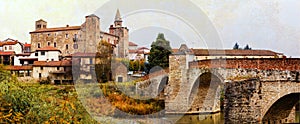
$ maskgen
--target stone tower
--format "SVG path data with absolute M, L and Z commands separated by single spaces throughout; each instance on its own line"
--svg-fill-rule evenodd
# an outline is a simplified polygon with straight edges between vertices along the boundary
M 80 52 L 89 53 L 95 53 L 97 49 L 97 44 L 99 43 L 100 39 L 100 18 L 97 16 L 93 14 L 86 16 L 86 20 L 84 24 L 82 26 L 80 34 L 82 38 L 81 37 L 82 41 L 78 42 L 79 46 Z
M 128 27 L 123 27 L 122 24 L 122 20 L 121 15 L 119 11 L 119 8 L 116 13 L 114 24 L 114 26 L 110 26 L 109 31 L 110 34 L 113 34 L 119 37 L 119 41 L 117 45 L 118 52 L 117 57 L 122 58 L 124 58 L 128 56 L 129 51 L 128 49 L 129 37 L 128 32 L 130 31 L 126 28 Z
M 47 28 L 47 22 L 41 19 L 35 22 L 35 26 L 36 30 L 45 29 Z

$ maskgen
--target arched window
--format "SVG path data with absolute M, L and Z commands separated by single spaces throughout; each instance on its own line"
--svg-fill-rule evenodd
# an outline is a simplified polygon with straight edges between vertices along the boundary
M 66 44 L 66 49 L 68 49 L 68 44 Z
M 54 42 L 54 47 L 56 47 L 56 42 Z
M 40 48 L 41 47 L 39 42 L 38 44 L 38 48 Z
M 47 43 L 49 47 L 51 44 L 50 42 Z

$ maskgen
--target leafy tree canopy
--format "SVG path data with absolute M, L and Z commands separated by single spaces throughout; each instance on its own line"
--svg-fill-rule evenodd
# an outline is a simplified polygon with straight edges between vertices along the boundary
M 152 43 L 149 58 L 149 66 L 151 67 L 147 69 L 150 69 L 155 66 L 159 66 L 163 68 L 165 68 L 169 67 L 169 56 L 171 53 L 172 47 L 171 49 L 170 42 L 167 40 L 166 40 L 163 33 L 159 33 L 155 41 Z
M 251 49 L 248 44 L 244 47 L 244 50 L 251 50 Z
M 233 48 L 235 50 L 239 49 L 239 47 L 238 43 L 236 43 Z

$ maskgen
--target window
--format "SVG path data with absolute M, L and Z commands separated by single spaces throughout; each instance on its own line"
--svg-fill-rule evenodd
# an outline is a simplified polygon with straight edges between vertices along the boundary
M 38 52 L 35 52 L 35 56 L 38 56 Z
M 9 46 L 9 50 L 12 50 L 12 46 Z
M 68 44 L 66 44 L 66 49 L 68 49 Z
M 50 34 L 50 33 L 47 34 L 49 38 Z
M 57 70 L 59 70 L 59 67 L 57 67 Z
M 42 50 L 41 55 L 45 55 L 45 51 L 43 51 Z
M 40 48 L 41 47 L 39 42 L 38 44 L 38 48 Z
M 118 77 L 118 82 L 123 82 L 123 77 Z
M 41 25 L 37 25 L 37 28 L 41 28 Z
M 5 45 L 4 50 L 7 50 L 7 47 Z
M 51 59 L 51 61 L 54 61 L 54 59 Z
M 90 58 L 90 64 L 93 64 L 93 60 L 94 59 Z
M 43 77 L 42 76 L 40 72 L 39 74 L 39 78 Z
M 48 42 L 48 46 L 52 45 L 50 44 L 52 43 Z
M 65 38 L 68 38 L 68 34 L 67 35 L 66 33 Z
M 78 44 L 75 44 L 73 45 L 74 49 L 78 49 Z
M 54 42 L 54 47 L 56 47 L 56 42 Z
M 43 67 L 40 67 L 40 70 L 43 70 Z

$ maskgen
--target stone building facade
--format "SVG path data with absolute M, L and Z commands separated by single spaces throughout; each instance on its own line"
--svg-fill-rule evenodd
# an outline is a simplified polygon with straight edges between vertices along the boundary
M 97 49 L 97 45 L 101 40 L 105 40 L 115 46 L 114 52 L 114 56 L 121 58 L 124 58 L 128 56 L 128 44 L 129 40 L 128 31 L 127 27 L 122 27 L 122 21 L 119 10 L 117 10 L 117 15 L 116 13 L 114 25 L 111 25 L 108 32 L 101 31 L 100 27 L 101 23 L 99 17 L 93 14 L 89 15 L 85 17 L 86 19 L 84 23 L 80 26 L 72 26 L 66 25 L 66 27 L 62 27 L 48 28 L 47 26 L 47 22 L 41 19 L 35 22 L 36 27 L 35 31 L 30 32 L 31 38 L 31 50 L 34 51 L 38 48 L 49 46 L 56 48 L 62 51 L 61 56 L 67 56 L 73 54 L 77 52 L 90 53 L 95 53 Z

